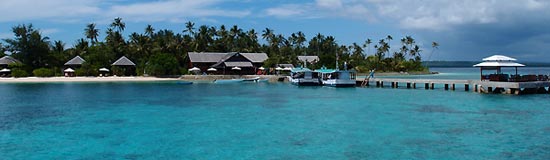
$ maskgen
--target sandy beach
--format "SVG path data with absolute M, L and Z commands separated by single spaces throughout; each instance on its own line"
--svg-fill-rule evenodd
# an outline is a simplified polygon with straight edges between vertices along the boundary
M 158 81 L 162 81 L 179 80 L 176 78 L 167 78 L 147 77 L 28 77 L 24 78 L 0 78 L 0 83 L 30 83 L 53 82 L 137 82 Z

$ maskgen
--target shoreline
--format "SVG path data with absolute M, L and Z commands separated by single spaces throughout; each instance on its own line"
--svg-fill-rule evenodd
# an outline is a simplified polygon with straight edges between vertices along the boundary
M 26 77 L 24 78 L 0 78 L 0 84 L 3 83 L 40 83 L 63 82 L 144 82 L 165 81 L 169 81 L 180 80 L 177 78 L 168 78 L 146 77 Z
M 438 72 L 375 72 L 374 76 L 398 76 L 415 75 L 435 75 L 440 73 Z M 368 73 L 359 73 L 356 75 L 361 76 L 366 76 L 370 74 Z
M 183 75 L 176 78 L 169 78 L 147 77 L 138 76 L 132 77 L 85 77 L 31 77 L 15 78 L 11 77 L 5 78 L 0 78 L 0 84 L 5 83 L 41 83 L 64 82 L 144 82 L 167 81 L 175 81 L 179 80 L 192 81 L 212 81 L 218 79 L 227 79 L 252 78 L 259 77 L 263 79 L 267 79 L 272 82 L 280 81 L 281 78 L 285 78 L 285 75 L 221 75 Z M 384 76 L 407 75 L 428 75 L 439 74 L 432 72 L 414 72 L 410 73 L 388 72 L 384 72 L 382 73 L 375 73 L 376 76 Z M 358 76 L 364 76 L 369 75 L 359 73 Z

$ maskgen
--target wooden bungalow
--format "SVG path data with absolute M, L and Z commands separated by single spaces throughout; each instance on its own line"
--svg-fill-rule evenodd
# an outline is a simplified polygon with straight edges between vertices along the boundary
M 5 56 L 1 58 L 0 59 L 0 66 L 1 70 L 0 71 L 0 77 L 9 77 L 11 74 L 11 69 L 8 68 L 10 64 L 22 63 L 20 61 L 9 56 Z
M 130 60 L 124 56 L 123 56 L 120 58 L 111 65 L 115 67 L 113 68 L 113 73 L 114 75 L 129 76 L 135 76 L 136 74 L 136 70 L 135 63 L 134 63 Z M 116 69 L 119 71 L 115 72 L 115 70 Z
M 196 67 L 200 69 L 200 72 L 205 72 L 209 71 L 213 74 L 237 74 L 246 75 L 255 74 L 260 67 L 262 66 L 264 61 L 268 59 L 267 53 L 240 53 L 236 52 L 226 53 L 206 53 L 188 52 L 189 62 L 189 67 Z M 215 68 L 215 72 L 213 69 L 210 68 Z
M 73 70 L 72 75 L 74 75 L 74 70 L 72 69 L 77 69 L 81 67 L 84 62 L 87 62 L 84 59 L 79 56 L 77 56 L 73 58 L 65 63 L 64 66 L 65 66 L 63 70 L 65 76 L 69 75 L 65 71 L 66 69 L 70 69 Z
M 4 68 L 8 68 L 8 67 L 10 64 L 21 63 L 20 61 L 16 59 L 11 57 L 12 56 L 5 56 L 1 58 L 0 59 L 0 67 Z

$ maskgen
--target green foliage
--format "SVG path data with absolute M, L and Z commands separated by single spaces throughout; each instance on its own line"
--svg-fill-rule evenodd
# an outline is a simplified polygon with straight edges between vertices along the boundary
M 11 49 L 16 51 L 18 51 L 12 54 L 13 57 L 19 60 L 23 63 L 30 66 L 31 69 L 36 68 L 44 67 L 49 64 L 48 59 L 48 54 L 50 50 L 50 45 L 49 38 L 42 36 L 39 30 L 34 29 L 33 24 L 27 25 L 19 25 L 12 28 L 15 38 L 13 39 L 4 39 L 9 45 Z M 32 71 L 28 70 L 26 71 Z
M 179 69 L 178 62 L 176 59 L 176 57 L 170 54 L 164 53 L 158 53 L 151 56 L 150 60 L 147 64 L 145 69 L 147 74 L 155 76 L 170 75 L 176 75 L 179 73 Z
M 189 63 L 187 52 L 265 52 L 270 57 L 264 63 L 263 67 L 273 67 L 277 64 L 290 63 L 298 66 L 303 64 L 297 61 L 297 56 L 308 55 L 315 55 L 320 57 L 319 62 L 307 66 L 314 69 L 324 66 L 334 69 L 337 59 L 340 69 L 346 61 L 349 67 L 362 72 L 367 72 L 372 69 L 389 72 L 400 71 L 423 71 L 427 69 L 421 65 L 421 56 L 422 50 L 411 36 L 406 36 L 401 39 L 401 43 L 389 43 L 394 39 L 390 35 L 382 37 L 378 41 L 374 41 L 369 38 L 362 44 L 340 45 L 335 37 L 319 33 L 309 38 L 301 31 L 291 34 L 287 37 L 268 28 L 258 32 L 254 29 L 246 30 L 235 25 L 227 28 L 223 25 L 218 27 L 203 25 L 197 26 L 192 22 L 186 23 L 184 32 L 180 33 L 165 29 L 155 30 L 150 24 L 145 28 L 143 33 L 130 33 L 127 40 L 124 32 L 126 25 L 121 18 L 115 18 L 105 31 L 101 32 L 96 28 L 102 28 L 93 23 L 86 25 L 83 31 L 83 38 L 78 39 L 72 48 L 66 49 L 65 44 L 59 41 L 50 42 L 48 37 L 44 37 L 32 24 L 26 25 L 19 25 L 12 28 L 14 39 L 5 39 L 6 45 L 0 44 L 0 57 L 4 50 L 16 51 L 11 55 L 26 65 L 14 67 L 29 72 L 35 69 L 50 68 L 56 76 L 65 62 L 75 56 L 79 55 L 87 61 L 81 68 L 76 69 L 76 76 L 98 76 L 98 68 L 109 67 L 118 58 L 125 56 L 132 60 L 138 66 L 126 68 L 114 67 L 110 69 L 114 75 L 133 75 L 146 73 L 155 76 L 179 74 L 186 74 Z M 432 41 L 432 54 L 437 50 L 438 43 Z M 259 42 L 259 38 L 266 40 L 263 44 Z M 100 41 L 98 37 L 106 37 Z M 389 44 L 402 44 L 392 46 Z M 45 70 L 40 70 L 40 75 Z
M 39 77 L 51 77 L 55 75 L 53 70 L 52 69 L 44 68 L 41 68 L 33 70 L 33 72 L 32 72 L 34 76 Z
M 18 78 L 21 77 L 27 77 L 29 76 L 28 72 L 25 72 L 27 71 L 21 69 L 15 68 L 16 69 L 12 69 L 11 74 L 11 76 Z

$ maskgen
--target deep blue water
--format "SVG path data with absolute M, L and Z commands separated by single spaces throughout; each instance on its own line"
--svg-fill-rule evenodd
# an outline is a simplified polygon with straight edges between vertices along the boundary
M 32 84 L 0 84 L 0 159 L 550 159 L 550 95 L 546 94 L 520 96 L 480 94 L 462 91 L 427 90 L 419 89 L 361 88 L 300 87 L 284 83 L 214 84 L 202 83 L 190 85 L 181 85 L 174 82 L 152 83 L 54 83 Z

